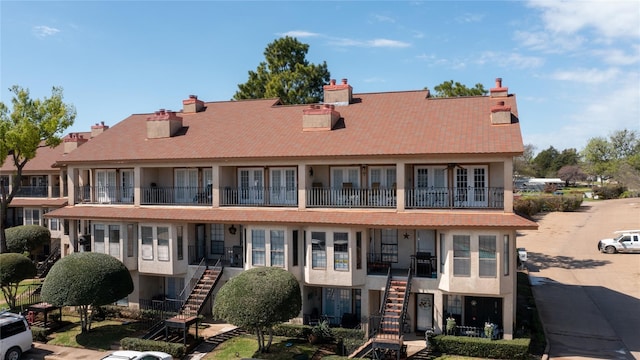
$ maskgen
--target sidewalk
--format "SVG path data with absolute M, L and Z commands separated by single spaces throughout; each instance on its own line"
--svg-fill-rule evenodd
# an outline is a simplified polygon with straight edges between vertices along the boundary
M 23 354 L 23 360 L 100 360 L 112 351 L 100 351 L 77 348 L 66 347 L 47 344 L 34 342 L 34 348 L 30 351 Z

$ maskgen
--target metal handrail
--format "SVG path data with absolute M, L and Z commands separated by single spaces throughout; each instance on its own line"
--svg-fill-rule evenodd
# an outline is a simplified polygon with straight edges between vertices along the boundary
M 206 263 L 207 259 L 203 258 L 198 265 L 196 270 L 183 289 L 177 298 L 180 300 L 185 301 L 188 297 L 188 296 L 192 291 L 195 287 L 207 268 L 207 264 Z

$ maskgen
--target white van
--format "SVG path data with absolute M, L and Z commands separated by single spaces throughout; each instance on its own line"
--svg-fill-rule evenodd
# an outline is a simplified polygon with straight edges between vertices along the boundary
M 30 350 L 32 347 L 32 332 L 25 318 L 21 315 L 2 310 L 0 313 L 0 360 L 19 360 L 21 357 L 23 352 Z

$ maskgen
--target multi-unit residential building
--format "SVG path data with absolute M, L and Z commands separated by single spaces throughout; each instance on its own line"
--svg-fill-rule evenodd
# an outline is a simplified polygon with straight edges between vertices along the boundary
M 262 266 L 280 267 L 292 273 L 300 282 L 303 305 L 297 323 L 312 323 L 321 317 L 338 326 L 362 323 L 365 330 L 378 315 L 383 317 L 369 332 L 385 333 L 384 324 L 394 322 L 396 331 L 443 331 L 448 317 L 455 318 L 458 325 L 481 327 L 487 322 L 496 323 L 507 340 L 514 336 L 516 293 L 516 238 L 518 229 L 535 229 L 537 224 L 513 213 L 512 158 L 524 152 L 515 97 L 498 79 L 487 97 L 430 98 L 428 90 L 356 94 L 346 79 L 324 85 L 324 103 L 309 105 L 282 105 L 278 99 L 205 102 L 192 95 L 182 101 L 182 111 L 159 110 L 153 113 L 133 114 L 76 149 L 58 157 L 55 165 L 65 173 L 69 204 L 46 215 L 69 223 L 68 235 L 62 241 L 63 252 L 90 251 L 111 254 L 121 260 L 131 272 L 136 290 L 122 302 L 137 307 L 152 299 L 179 298 L 192 281 L 203 275 L 203 266 L 218 264 L 217 286 L 245 270 Z

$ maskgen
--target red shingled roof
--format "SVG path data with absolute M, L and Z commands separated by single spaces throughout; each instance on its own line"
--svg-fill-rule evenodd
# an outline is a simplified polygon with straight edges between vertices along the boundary
M 303 131 L 302 124 L 303 111 L 308 105 L 280 106 L 275 99 L 249 100 L 205 103 L 206 108 L 203 112 L 187 114 L 177 113 L 183 120 L 183 134 L 169 138 L 146 139 L 146 121 L 152 114 L 132 115 L 82 146 L 79 150 L 63 156 L 59 161 L 63 163 L 153 160 L 175 162 L 175 160 L 252 158 L 358 156 L 457 154 L 522 154 L 523 147 L 519 123 L 491 125 L 491 109 L 498 100 L 489 97 L 427 98 L 427 91 L 408 91 L 381 93 L 353 94 L 354 102 L 347 106 L 335 106 L 342 119 L 332 131 Z M 499 98 L 509 107 L 517 120 L 517 110 L 515 96 Z
M 59 170 L 52 167 L 58 159 L 60 159 L 64 152 L 64 142 L 53 148 L 46 146 L 44 142 L 40 142 L 40 146 L 36 151 L 36 155 L 33 159 L 29 160 L 23 169 L 23 173 L 55 172 L 56 174 Z M 9 154 L 0 168 L 0 172 L 3 174 L 12 173 L 15 169 L 12 156 Z M 86 139 L 90 139 L 91 133 L 89 132 L 77 133 L 83 135 Z
M 426 213 L 422 212 L 368 211 L 337 211 L 278 209 L 253 209 L 171 208 L 169 212 L 166 208 L 81 206 L 68 206 L 46 214 L 45 217 L 101 220 L 173 221 L 267 224 L 304 224 L 355 225 L 377 227 L 403 227 L 412 228 L 416 227 L 495 228 L 537 229 L 537 224 L 513 213 L 491 212 L 482 211 L 436 212 Z

